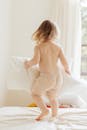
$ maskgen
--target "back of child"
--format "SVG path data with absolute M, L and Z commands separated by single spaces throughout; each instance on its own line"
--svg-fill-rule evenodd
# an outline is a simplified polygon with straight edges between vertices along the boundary
M 34 55 L 33 57 L 30 61 L 26 61 L 25 64 L 25 68 L 27 69 L 32 66 L 36 64 L 39 64 L 39 68 L 40 74 L 38 78 L 37 78 L 33 84 L 32 89 L 32 96 L 36 104 L 37 104 L 41 111 L 41 113 L 36 119 L 36 120 L 40 120 L 44 118 L 47 114 L 48 116 L 49 111 L 46 106 L 44 102 L 43 103 L 42 95 L 46 94 L 47 95 L 51 105 L 52 111 L 52 118 L 58 117 L 57 116 L 57 109 L 58 103 L 57 99 L 58 93 L 61 87 L 61 80 L 58 67 L 57 65 L 59 58 L 65 70 L 69 75 L 70 73 L 67 61 L 63 52 L 60 46 L 56 45 L 54 41 L 58 35 L 58 31 L 56 25 L 51 22 L 52 21 L 46 20 L 45 20 L 36 31 L 33 35 L 33 39 L 35 40 L 37 44 L 34 49 Z

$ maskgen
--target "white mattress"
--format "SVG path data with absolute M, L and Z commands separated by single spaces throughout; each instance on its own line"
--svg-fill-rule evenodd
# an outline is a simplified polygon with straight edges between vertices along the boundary
M 40 114 L 40 112 L 38 108 L 34 108 L 20 107 L 1 107 L 0 110 L 0 130 L 87 130 L 87 109 L 73 109 L 71 108 L 67 109 L 69 108 L 63 109 L 59 109 L 59 115 L 58 119 L 54 122 L 50 122 L 48 119 L 44 119 L 43 121 L 38 122 L 34 120 L 36 116 Z

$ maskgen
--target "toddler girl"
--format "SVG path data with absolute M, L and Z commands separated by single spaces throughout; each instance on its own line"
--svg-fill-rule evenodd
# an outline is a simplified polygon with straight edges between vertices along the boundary
M 39 66 L 39 68 L 40 74 L 38 78 L 37 77 L 34 83 L 33 82 L 32 91 L 32 96 L 35 102 L 40 109 L 41 110 L 41 114 L 35 119 L 38 121 L 42 119 L 47 115 L 48 115 L 49 111 L 46 106 L 42 99 L 42 97 L 45 93 L 46 94 L 50 102 L 52 111 L 52 118 L 56 118 L 57 116 L 57 106 L 58 106 L 57 102 L 58 91 L 60 87 L 61 89 L 61 79 L 59 73 L 57 63 L 59 58 L 63 66 L 66 73 L 70 74 L 70 73 L 67 61 L 62 50 L 60 46 L 56 45 L 55 42 L 54 42 L 58 35 L 58 31 L 56 25 L 50 21 L 48 20 L 46 20 L 42 22 L 42 23 L 33 35 L 33 38 L 36 42 L 37 43 L 34 49 L 34 55 L 32 59 L 28 61 L 24 61 L 26 62 L 24 63 L 26 70 L 34 65 L 38 64 Z

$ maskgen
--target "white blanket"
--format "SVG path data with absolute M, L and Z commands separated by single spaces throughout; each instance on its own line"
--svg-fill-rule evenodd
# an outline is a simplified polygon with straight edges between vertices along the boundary
M 59 114 L 58 118 L 55 122 L 51 122 L 47 119 L 45 119 L 42 121 L 38 122 L 34 120 L 36 116 L 38 116 L 40 113 L 39 109 L 37 108 L 18 107 L 3 107 L 1 108 L 0 109 L 0 130 L 87 130 L 87 109 L 59 109 Z

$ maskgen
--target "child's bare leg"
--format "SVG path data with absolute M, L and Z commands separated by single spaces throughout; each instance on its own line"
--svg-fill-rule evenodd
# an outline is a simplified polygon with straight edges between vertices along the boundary
M 41 110 L 41 114 L 35 119 L 38 121 L 44 118 L 44 116 L 48 115 L 49 111 L 43 101 L 40 95 L 38 95 L 34 93 L 32 93 L 32 96 L 34 100 L 37 105 Z
M 47 95 L 51 105 L 52 113 L 52 117 L 57 117 L 58 112 L 57 114 L 58 111 L 57 109 L 58 105 L 58 102 L 56 97 L 56 93 L 54 89 L 49 91 L 48 90 Z

